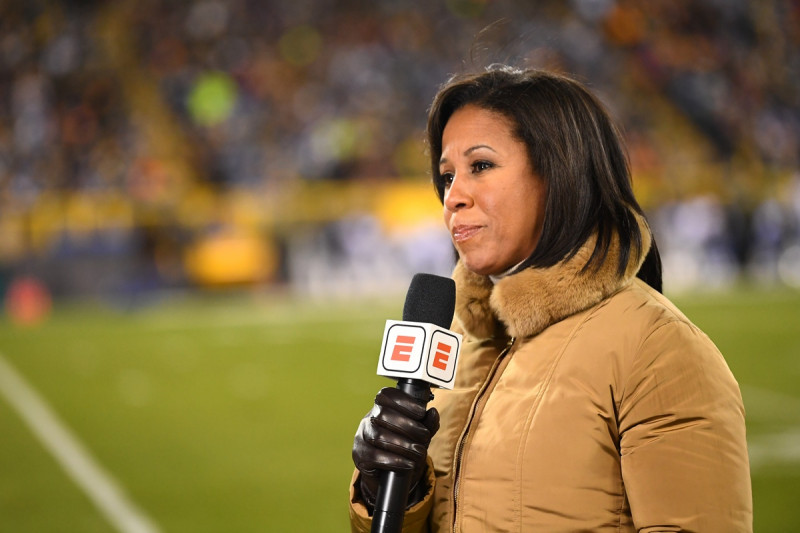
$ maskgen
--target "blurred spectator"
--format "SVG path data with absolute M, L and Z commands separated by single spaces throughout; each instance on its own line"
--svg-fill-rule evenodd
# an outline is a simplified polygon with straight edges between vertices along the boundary
M 220 220 L 221 204 L 244 210 L 233 218 L 234 232 L 270 243 L 301 223 L 322 235 L 371 227 L 357 202 L 344 217 L 311 215 L 300 207 L 307 183 L 364 181 L 366 188 L 427 179 L 421 133 L 431 96 L 449 73 L 500 61 L 559 69 L 588 80 L 625 126 L 637 189 L 654 218 L 666 261 L 675 265 L 676 285 L 732 282 L 742 271 L 762 280 L 792 280 L 778 273 L 798 242 L 798 195 L 783 192 L 797 173 L 800 148 L 800 4 L 787 0 L 656 0 L 582 0 L 515 3 L 463 0 L 438 2 L 326 0 L 193 0 L 44 1 L 0 3 L 0 265 L 5 272 L 34 273 L 55 287 L 53 293 L 127 291 L 189 284 L 182 257 L 229 220 Z M 378 247 L 348 251 L 354 271 L 377 260 L 362 254 L 386 252 Z M 348 195 L 327 190 L 330 202 L 346 204 Z M 229 200 L 245 191 L 258 205 Z M 280 259 L 286 266 L 308 256 L 304 250 L 299 257 Z M 113 274 L 86 274 L 125 264 Z M 310 276 L 288 267 L 284 277 Z M 417 265 L 406 251 L 399 264 Z

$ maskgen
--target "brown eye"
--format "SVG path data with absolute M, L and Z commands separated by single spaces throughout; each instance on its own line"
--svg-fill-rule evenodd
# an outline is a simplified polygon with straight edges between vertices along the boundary
M 491 168 L 494 166 L 491 162 L 485 161 L 476 161 L 471 165 L 473 173 L 479 173 L 483 171 Z
M 441 181 L 442 183 L 445 188 L 449 187 L 452 183 L 454 179 L 454 174 L 449 172 L 445 172 L 440 175 Z

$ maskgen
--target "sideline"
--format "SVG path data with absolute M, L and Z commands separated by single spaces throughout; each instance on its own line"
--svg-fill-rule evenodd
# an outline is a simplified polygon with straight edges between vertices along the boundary
M 0 396 L 4 397 L 42 444 L 53 456 L 76 485 L 80 487 L 111 524 L 121 533 L 158 533 L 159 529 L 152 520 L 129 499 L 115 480 L 96 462 L 88 451 L 61 421 L 40 395 L 25 380 L 0 353 Z

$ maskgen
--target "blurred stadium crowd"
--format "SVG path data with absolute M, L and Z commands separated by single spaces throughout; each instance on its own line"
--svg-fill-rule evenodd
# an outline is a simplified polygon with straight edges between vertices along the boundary
M 620 120 L 627 138 L 637 191 L 651 218 L 664 255 L 668 288 L 729 284 L 743 278 L 800 286 L 800 3 L 796 0 L 539 0 L 531 2 L 377 0 L 363 3 L 353 0 L 28 0 L 0 2 L 0 294 L 21 277 L 36 277 L 55 295 L 110 295 L 134 302 L 154 289 L 240 284 L 286 284 L 302 291 L 360 291 L 381 286 L 415 271 L 448 272 L 453 256 L 446 237 L 438 227 L 437 205 L 427 181 L 423 134 L 426 110 L 438 85 L 451 74 L 497 62 L 557 69 L 587 81 Z

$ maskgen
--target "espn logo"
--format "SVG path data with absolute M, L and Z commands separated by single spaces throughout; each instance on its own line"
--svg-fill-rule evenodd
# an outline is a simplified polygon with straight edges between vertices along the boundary
M 395 340 L 394 347 L 392 351 L 391 361 L 395 361 L 406 362 L 410 361 L 411 356 L 414 346 L 416 340 L 416 336 L 402 336 L 398 335 Z
M 453 346 L 443 342 L 438 342 L 431 366 L 440 370 L 445 371 L 448 369 L 448 364 Z
M 421 379 L 437 386 L 449 389 L 453 388 L 461 340 L 461 335 L 431 324 L 410 322 L 387 321 L 378 368 L 378 374 L 391 377 L 403 377 Z

